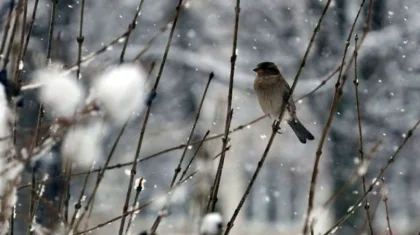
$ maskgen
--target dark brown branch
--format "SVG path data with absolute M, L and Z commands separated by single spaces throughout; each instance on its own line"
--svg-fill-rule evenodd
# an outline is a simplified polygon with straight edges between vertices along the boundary
M 358 88 L 359 84 L 358 75 L 357 58 L 358 54 L 357 49 L 356 51 L 357 46 L 355 46 L 354 53 L 354 80 L 353 82 L 355 90 L 356 108 L 359 137 L 359 154 L 360 162 L 363 163 L 364 159 L 363 139 L 362 128 L 360 113 L 360 108 L 359 95 Z M 373 230 L 372 221 L 369 208 L 369 203 L 367 197 L 364 202 L 365 206 L 364 206 L 366 213 L 366 215 L 371 235 L 374 235 Z M 366 178 L 364 174 L 362 176 L 362 184 L 363 192 L 365 195 L 366 191 Z M 355 40 L 355 45 L 358 45 L 358 36 L 356 33 Z
M 308 201 L 308 206 L 306 214 L 305 219 L 303 230 L 303 235 L 307 235 L 310 225 L 311 213 L 314 207 L 315 189 L 319 169 L 318 166 L 322 155 L 322 151 L 326 137 L 330 128 L 337 109 L 343 95 L 343 87 L 345 83 L 345 77 L 347 76 L 342 77 L 342 73 L 345 62 L 345 60 L 350 43 L 350 40 L 353 34 L 354 29 L 365 1 L 366 0 L 362 0 L 356 16 L 354 20 L 347 38 L 346 43 L 342 57 L 341 66 L 335 88 L 334 96 L 326 123 L 323 128 L 319 143 L 315 155 L 315 160 L 312 173 Z M 339 83 L 342 78 L 343 80 L 342 84 Z M 350 67 L 351 63 L 347 66 Z
M 84 12 L 85 4 L 85 0 L 81 0 L 80 13 L 79 31 L 79 35 L 76 39 L 78 45 L 77 64 L 78 65 L 77 67 L 76 78 L 79 79 L 81 78 L 81 66 L 80 68 L 82 53 L 82 48 L 84 40 L 83 31 Z
M 139 4 L 137 8 L 131 24 L 129 24 L 128 28 L 127 33 L 123 47 L 123 48 L 120 55 L 120 63 L 122 63 L 124 62 L 124 58 L 129 39 L 131 34 L 135 28 L 137 24 L 137 19 L 141 11 L 144 0 L 140 0 Z
M 388 197 L 385 195 L 384 194 L 382 201 L 383 199 L 385 210 L 386 218 L 388 229 L 390 235 L 393 235 L 392 229 L 391 227 L 389 211 L 388 206 Z M 381 179 L 383 184 L 385 184 L 385 182 L 383 178 Z
M 229 140 L 229 136 L 231 123 L 233 115 L 232 102 L 232 97 L 234 82 L 235 66 L 237 58 L 237 53 L 236 55 L 237 50 L 238 34 L 239 27 L 240 7 L 240 0 L 236 0 L 234 28 L 233 33 L 234 31 L 232 46 L 232 51 L 230 61 L 230 70 L 229 85 L 227 97 L 227 103 L 225 125 L 224 136 L 222 140 L 222 152 L 219 162 L 218 168 L 216 174 L 215 181 L 213 185 L 213 189 L 211 192 L 209 202 L 210 208 L 207 208 L 208 212 L 210 211 L 214 211 L 218 199 L 217 197 L 221 179 L 225 157 L 225 151 L 223 151 L 227 147 Z

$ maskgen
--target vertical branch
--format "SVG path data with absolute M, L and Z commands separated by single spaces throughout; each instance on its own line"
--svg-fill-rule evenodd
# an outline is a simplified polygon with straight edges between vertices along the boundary
M 193 135 L 198 121 L 200 116 L 202 107 L 210 84 L 214 76 L 214 72 L 211 72 L 208 79 L 206 86 L 201 99 L 195 119 L 194 123 L 190 131 L 190 133 L 184 148 L 179 163 L 178 161 L 178 166 L 176 167 L 175 172 L 170 185 L 170 188 L 172 188 L 175 182 L 178 175 L 181 171 L 181 166 L 184 159 L 189 146 L 192 140 Z
M 209 134 L 210 132 L 210 130 L 208 130 L 205 134 L 200 142 L 197 147 L 196 150 L 190 160 L 182 173 L 180 179 L 179 177 L 178 183 L 180 183 L 184 178 L 185 177 L 188 170 L 191 167 L 192 163 L 193 162 L 205 140 Z M 228 147 L 227 146 L 227 150 L 224 151 L 226 151 L 230 148 Z
M 6 45 L 7 40 L 10 27 L 11 21 L 13 17 L 12 16 L 15 4 L 15 2 L 14 0 L 10 0 L 9 11 L 7 18 L 6 24 L 5 25 L 3 37 L 2 42 L 0 48 L 0 54 L 4 59 L 4 57 L 3 53 Z
M 76 40 L 77 40 L 78 45 L 77 64 L 77 69 L 76 78 L 79 79 L 81 78 L 80 72 L 81 68 L 80 63 L 81 65 L 82 49 L 82 45 L 84 41 L 83 30 L 84 12 L 85 4 L 85 0 L 81 0 L 80 13 L 79 31 L 79 35 Z
M 48 66 L 49 63 L 51 58 L 52 45 L 53 41 L 53 37 L 55 24 L 55 17 L 59 0 L 51 0 L 53 5 L 52 10 L 50 22 L 48 38 L 47 51 L 47 62 L 46 60 Z
M 140 177 L 137 181 L 136 185 L 136 192 L 132 205 L 132 209 L 135 209 L 137 204 L 138 199 L 140 194 L 143 189 L 143 185 L 145 181 L 144 178 Z M 134 217 L 135 213 L 131 213 L 130 216 L 126 229 L 125 233 L 126 235 L 129 234 L 129 230 L 131 226 L 132 222 L 134 219 Z
M 66 159 L 64 165 L 65 184 L 63 192 L 60 201 L 60 209 L 61 207 L 61 200 L 65 199 L 64 200 L 64 217 L 66 222 L 68 222 L 69 216 L 69 206 L 71 181 L 72 163 L 69 159 Z M 85 4 L 85 0 L 81 1 L 80 11 L 79 34 L 76 39 L 78 45 L 77 60 L 78 66 L 76 74 L 76 78 L 78 81 L 81 77 L 81 70 L 80 65 L 82 50 L 82 45 L 84 40 L 83 31 L 84 12 Z M 84 192 L 90 174 L 89 172 L 86 176 L 81 194 L 78 201 L 75 206 L 75 212 L 72 217 L 70 227 L 74 224 L 75 215 L 78 211 L 82 195 Z
M 21 68 L 21 63 L 23 63 L 23 51 L 25 40 L 26 24 L 27 12 L 28 4 L 28 0 L 23 0 L 23 18 L 21 26 L 21 31 L 20 40 L 19 51 L 16 59 L 15 66 L 15 74 L 14 81 L 16 85 L 16 87 L 20 87 L 20 86 L 21 80 L 20 82 L 19 76 Z M 14 129 L 14 133 L 16 128 L 16 126 Z
M 137 24 L 137 20 L 138 16 L 140 13 L 144 0 L 140 0 L 140 2 L 136 10 L 133 20 L 131 24 L 129 24 L 125 40 L 122 51 L 121 52 L 120 59 L 120 63 L 123 63 L 124 61 L 125 52 L 128 44 L 129 38 L 132 32 L 135 28 Z
M 58 0 L 51 0 L 53 4 L 49 26 L 49 32 L 48 36 L 47 49 L 46 64 L 48 65 L 50 60 L 51 54 L 52 45 L 54 29 L 55 25 L 55 17 L 57 8 Z M 32 155 L 32 151 L 39 143 L 41 138 L 40 134 L 40 130 L 39 130 L 43 121 L 44 116 L 44 112 L 43 105 L 41 104 L 39 105 L 37 121 L 35 129 L 33 146 L 31 148 L 31 153 Z M 35 190 L 36 187 L 36 178 L 35 171 L 33 171 L 32 174 L 32 183 Z M 34 190 L 32 190 L 31 201 L 33 205 L 33 201 L 38 200 L 36 197 Z M 35 208 L 32 208 L 31 221 L 30 219 L 31 222 L 35 214 Z M 60 202 L 58 210 L 59 211 L 61 212 L 61 205 L 62 197 L 60 197 Z M 28 36 L 30 37 L 30 32 L 28 32 Z M 34 11 L 33 17 L 35 17 L 35 13 Z
M 74 212 L 70 222 L 69 227 L 70 228 L 73 226 L 77 215 L 81 207 L 82 198 L 84 197 L 85 192 L 87 185 L 90 174 L 91 175 L 94 164 L 92 164 L 90 169 L 85 177 L 82 189 L 79 196 L 78 200 L 74 207 Z
M 248 195 L 256 180 L 261 169 L 270 150 L 280 124 L 285 112 L 286 105 L 292 97 L 293 92 L 296 86 L 304 66 L 305 66 L 307 58 L 315 40 L 316 36 L 318 33 L 322 24 L 322 22 L 331 3 L 331 0 L 328 0 L 318 21 L 304 55 L 294 80 L 289 96 L 286 100 L 288 101 L 283 103 L 280 110 L 281 110 L 279 115 L 278 122 L 276 122 L 269 140 L 261 158 L 259 161 L 255 171 L 239 203 L 227 225 L 226 231 L 225 231 L 224 235 L 228 235 L 230 231 L 234 225 L 234 222 L 242 207 Z
M 387 192 L 385 191 L 387 191 L 385 183 L 385 179 L 383 177 L 381 180 L 384 187 L 380 190 L 384 192 L 380 194 L 384 195 L 383 196 L 382 201 L 384 202 L 385 210 L 386 219 L 386 223 L 388 227 L 389 235 L 393 235 L 391 225 L 391 221 L 389 217 L 388 202 L 388 197 L 386 196 Z
M 139 157 L 144 135 L 148 121 L 149 115 L 150 115 L 151 107 L 153 103 L 151 99 L 146 112 L 143 124 L 141 129 L 135 154 L 131 171 L 131 175 L 129 181 L 126 197 L 123 208 L 122 217 L 120 226 L 119 231 L 119 235 L 123 234 L 126 215 L 128 208 L 129 203 L 132 189 L 135 175 L 136 175 L 137 163 Z M 151 91 L 151 95 L 153 98 L 156 94 L 156 91 L 160 81 L 167 58 L 176 26 L 181 9 L 182 0 L 179 0 L 178 4 L 176 8 L 176 13 L 169 36 L 160 67 L 158 73 L 154 86 Z
M 224 136 L 222 140 L 222 153 L 220 158 L 218 167 L 215 178 L 215 181 L 213 185 L 213 191 L 211 192 L 209 200 L 210 208 L 206 208 L 214 212 L 217 201 L 218 189 L 219 189 L 226 152 L 227 151 L 223 151 L 227 147 L 229 140 L 229 131 L 232 118 L 233 114 L 232 103 L 232 96 L 234 83 L 234 79 L 235 67 L 237 56 L 237 51 L 238 31 L 239 27 L 240 5 L 240 0 L 236 0 L 235 12 L 234 31 L 233 39 L 232 54 L 230 60 L 230 71 L 229 86 L 227 104 L 225 125 Z
M 126 128 L 128 122 L 126 122 L 121 129 L 118 135 L 111 148 L 110 152 L 107 157 L 106 161 L 103 168 L 99 171 L 96 183 L 88 200 L 82 212 L 78 219 L 74 224 L 74 225 L 69 227 L 69 231 L 73 231 L 71 232 L 77 231 L 78 227 L 83 219 L 87 211 L 91 206 L 96 195 L 97 191 L 105 173 L 106 168 L 108 165 L 113 155 Z M 75 210 L 74 213 L 77 213 L 77 210 Z M 77 204 L 76 207 L 77 209 Z
M 392 228 L 391 229 L 390 219 L 388 205 L 388 200 L 387 196 L 384 196 L 383 199 L 384 205 L 385 207 L 386 219 L 389 232 L 390 235 L 393 235 Z
M 356 106 L 359 138 L 359 155 L 360 161 L 363 165 L 364 163 L 364 157 L 363 138 L 361 121 L 360 112 L 360 107 L 359 96 L 358 87 L 359 85 L 357 65 L 357 59 L 358 53 L 357 49 L 358 41 L 358 36 L 356 33 L 355 38 L 354 60 L 354 82 L 353 80 L 355 91 Z M 366 212 L 367 219 L 370 231 L 370 234 L 373 235 L 373 230 L 372 221 L 369 208 L 369 203 L 367 197 L 364 202 L 364 208 Z M 363 193 L 366 194 L 366 178 L 364 174 L 363 174 L 361 180 L 362 178 L 362 183 Z
M 83 230 L 86 230 L 90 219 L 93 211 L 95 200 L 96 197 L 93 194 L 91 202 L 91 206 L 87 205 L 86 206 L 85 208 L 88 208 L 89 212 L 88 210 L 87 218 L 86 218 Z M 96 185 L 100 186 L 99 185 L 101 178 L 100 174 L 97 175 L 96 184 L 94 185 Z
M 22 50 L 25 38 L 24 39 L 25 33 L 26 19 L 28 3 L 28 0 L 24 0 L 23 7 L 23 19 L 22 23 L 20 43 L 19 50 L 15 64 L 15 72 L 14 83 L 15 89 L 19 89 L 17 88 L 20 87 L 20 81 L 18 77 L 18 76 L 20 69 L 20 64 L 22 60 Z M 17 139 L 16 132 L 18 123 L 18 119 L 13 119 L 13 126 L 12 130 L 13 140 L 13 146 L 16 146 Z M 10 226 L 10 231 L 11 235 L 13 235 L 14 231 L 14 216 L 11 216 L 10 221 L 11 219 Z M 13 107 L 14 109 L 15 114 L 18 114 L 18 105 L 17 105 Z M 12 210 L 14 214 L 15 207 L 15 205 Z
M 37 9 L 39 1 L 40 0 L 35 0 L 34 6 L 32 14 L 32 16 L 30 24 L 26 38 L 24 48 L 22 52 L 22 58 L 25 54 L 27 49 L 31 36 L 32 31 L 36 16 Z
M 20 14 L 22 13 L 23 5 L 23 0 L 19 0 L 18 4 L 15 10 L 14 21 L 11 34 L 9 40 L 8 46 L 7 48 L 6 55 L 3 55 L 3 65 L 2 69 L 6 69 L 7 66 L 10 59 L 9 58 L 13 47 L 15 47 L 14 40 L 15 34 L 16 36 L 17 27 L 19 26 L 20 22 Z
M 305 219 L 303 230 L 304 235 L 308 233 L 311 217 L 311 213 L 314 207 L 315 189 L 318 173 L 319 168 L 318 167 L 321 157 L 322 153 L 322 149 L 327 135 L 337 109 L 343 95 L 343 87 L 345 83 L 345 79 L 347 75 L 342 76 L 343 66 L 345 64 L 345 60 L 350 43 L 350 40 L 354 30 L 357 21 L 360 15 L 361 10 L 366 0 L 362 0 L 359 8 L 348 35 L 342 58 L 341 66 L 335 87 L 335 90 L 328 117 L 325 125 L 323 128 L 320 140 L 318 144 L 317 149 L 315 155 L 315 160 L 312 173 L 308 201 L 308 206 Z M 343 79 L 342 83 L 339 82 Z M 356 49 L 357 51 L 357 44 Z

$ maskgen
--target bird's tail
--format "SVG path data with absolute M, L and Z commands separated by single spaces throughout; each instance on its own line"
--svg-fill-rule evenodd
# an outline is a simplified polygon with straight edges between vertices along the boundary
M 306 143 L 306 140 L 314 140 L 314 136 L 307 130 L 297 118 L 293 118 L 295 119 L 288 120 L 287 122 L 290 126 L 300 141 L 302 143 Z

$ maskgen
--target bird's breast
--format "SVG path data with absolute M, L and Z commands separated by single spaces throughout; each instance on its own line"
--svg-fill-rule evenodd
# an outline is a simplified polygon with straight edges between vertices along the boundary
M 278 116 L 279 111 L 284 99 L 283 97 L 284 93 L 282 88 L 281 90 L 282 83 L 278 79 L 269 77 L 257 77 L 254 82 L 254 89 L 256 93 L 259 103 L 264 113 L 268 114 L 271 116 Z

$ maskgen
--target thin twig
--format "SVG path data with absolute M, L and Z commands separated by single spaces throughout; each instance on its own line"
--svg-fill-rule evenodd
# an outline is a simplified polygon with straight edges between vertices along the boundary
M 81 74 L 81 68 L 80 63 L 81 65 L 82 49 L 82 45 L 84 41 L 83 30 L 84 12 L 85 4 L 85 0 L 81 0 L 80 13 L 79 31 L 79 35 L 76 39 L 76 40 L 78 44 L 77 64 L 78 65 L 77 67 L 76 78 L 79 79 L 81 78 L 80 72 Z
M 134 57 L 133 61 L 138 61 L 151 47 L 156 41 L 157 38 L 164 33 L 170 28 L 170 26 L 174 24 L 178 17 L 176 13 L 164 26 L 160 27 L 160 28 L 156 35 L 151 38 L 145 45 L 143 49 Z M 179 12 L 183 6 L 187 1 L 186 2 L 182 2 L 180 6 L 179 4 L 177 7 L 177 12 Z
M 23 4 L 23 0 L 19 0 L 18 4 L 15 10 L 15 17 L 14 23 L 12 29 L 11 36 L 10 34 L 9 42 L 5 56 L 3 53 L 3 69 L 6 69 L 7 65 L 8 65 L 9 59 L 12 49 L 15 45 L 14 42 L 14 38 L 16 34 L 17 29 L 20 23 L 20 15 L 22 12 Z
M 24 0 L 23 7 L 23 17 L 22 21 L 21 30 L 19 50 L 15 64 L 15 69 L 14 74 L 15 72 L 15 76 L 14 80 L 17 87 L 20 87 L 20 81 L 21 83 L 19 76 L 21 68 L 20 67 L 23 62 L 23 50 L 25 42 L 26 25 L 26 21 L 28 4 L 28 0 Z M 16 127 L 15 125 L 14 132 L 15 132 Z
M 92 214 L 95 203 L 95 201 L 96 197 L 93 197 L 91 204 L 90 202 L 91 206 L 90 204 L 89 209 L 87 216 L 85 220 L 85 224 L 83 228 L 83 230 L 86 230 L 90 219 Z M 94 185 L 99 185 L 101 179 L 99 173 L 96 180 L 96 184 Z
M 137 8 L 131 24 L 129 24 L 126 37 L 125 40 L 122 51 L 121 52 L 120 59 L 120 63 L 123 63 L 124 61 L 125 52 L 128 44 L 129 38 L 131 34 L 135 28 L 137 24 L 137 17 L 139 16 L 144 0 L 140 0 L 139 4 Z
M 142 177 L 137 180 L 136 193 L 136 194 L 133 201 L 132 206 L 133 210 L 135 208 L 140 194 L 143 189 L 144 177 L 143 179 Z M 125 233 L 127 235 L 131 226 L 132 222 L 134 218 L 134 213 L 132 213 L 131 215 L 130 213 L 130 218 L 129 218 Z
M 20 69 L 20 64 L 22 61 L 22 50 L 25 38 L 26 22 L 27 9 L 28 5 L 28 0 L 24 0 L 23 5 L 23 9 L 21 29 L 21 35 L 20 40 L 19 51 L 16 57 L 15 68 L 14 74 L 15 72 L 14 83 L 15 89 L 16 89 L 21 86 L 20 85 L 20 80 L 18 76 Z M 13 123 L 13 127 L 12 131 L 13 139 L 13 146 L 16 146 L 17 142 L 17 139 L 16 130 L 18 127 L 18 120 L 14 118 Z M 14 235 L 14 216 L 11 216 L 10 220 L 10 235 Z M 15 113 L 17 114 L 19 109 L 16 104 L 13 107 Z M 14 212 L 15 208 L 15 204 L 12 209 Z
M 234 82 L 235 66 L 237 58 L 237 48 L 239 24 L 240 10 L 240 0 L 236 0 L 235 12 L 234 31 L 232 46 L 232 51 L 230 61 L 230 70 L 229 85 L 227 97 L 226 117 L 225 121 L 225 125 L 224 136 L 222 140 L 222 150 L 226 149 L 229 141 L 229 136 L 231 123 L 233 115 L 232 102 L 232 97 Z M 217 196 L 220 185 L 225 157 L 225 151 L 223 151 L 220 158 L 215 178 L 215 181 L 213 185 L 213 189 L 210 194 L 209 205 L 211 206 L 207 208 L 207 211 L 214 211 L 218 198 Z
M 205 99 L 211 82 L 214 77 L 214 73 L 212 71 L 209 75 L 209 77 L 205 88 L 196 114 L 195 120 L 186 143 L 182 154 L 174 173 L 169 189 L 171 189 L 176 181 L 177 177 L 181 170 L 181 166 L 183 162 L 183 160 L 190 145 L 194 132 L 200 116 L 202 107 Z M 152 234 L 156 231 L 163 217 L 160 213 L 155 220 L 151 228 Z M 204 139 L 208 136 L 209 132 L 208 131 L 201 142 L 201 144 L 203 143 Z M 162 210 L 166 210 L 165 206 Z M 197 151 L 199 148 L 198 146 Z M 182 180 L 182 175 L 181 178 Z
M 219 159 L 219 162 L 215 178 L 213 184 L 210 189 L 210 191 L 208 203 L 206 209 L 208 214 L 209 212 L 215 211 L 215 207 L 218 200 L 217 196 L 220 185 L 221 179 L 221 173 L 223 169 L 223 161 Z M 227 120 L 228 128 L 230 129 L 231 122 L 233 113 L 233 109 L 231 109 L 228 113 Z M 222 139 L 222 143 L 223 147 L 226 141 L 226 144 L 230 141 L 223 138 Z M 225 154 L 225 151 L 222 151 L 221 157 L 223 156 L 224 158 Z
M 46 64 L 48 65 L 50 60 L 52 48 L 52 42 L 55 23 L 55 17 L 57 9 L 58 1 L 59 0 L 52 0 L 53 5 L 50 18 L 49 28 L 49 32 L 47 49 Z M 43 121 L 44 113 L 43 105 L 41 103 L 39 106 L 35 131 L 32 145 L 29 152 L 31 157 L 32 153 L 33 155 L 33 150 L 40 142 L 41 137 L 40 134 L 40 127 Z M 32 189 L 31 198 L 31 205 L 35 204 L 37 199 L 32 196 L 34 196 L 34 192 Z M 30 221 L 32 221 L 35 214 L 36 208 L 36 207 L 31 208 L 31 216 Z M 32 174 L 32 182 L 35 182 L 35 171 L 33 171 Z M 61 202 L 59 206 L 59 211 L 61 211 Z M 30 32 L 28 32 L 28 37 L 30 37 Z M 33 13 L 33 17 L 35 17 L 35 12 Z M 34 12 L 35 10 L 35 8 L 38 6 L 34 6 Z M 60 202 L 62 198 L 63 197 L 60 197 Z M 37 185 L 33 185 L 34 188 Z
M 395 160 L 398 155 L 407 142 L 412 136 L 414 132 L 417 128 L 420 123 L 420 119 L 418 119 L 418 120 L 414 126 L 407 132 L 406 136 L 403 141 L 394 153 L 388 160 L 386 164 L 383 168 L 381 168 L 379 173 L 377 177 L 375 177 L 373 181 L 369 186 L 366 193 L 352 206 L 350 208 L 346 213 L 346 214 L 342 216 L 334 226 L 333 226 L 326 232 L 323 234 L 326 235 L 331 234 L 332 232 L 337 230 L 341 224 L 347 220 L 350 216 L 354 214 L 354 212 L 358 206 L 368 195 L 373 189 L 374 187 L 379 181 L 382 178 L 386 171 Z
M 91 171 L 93 168 L 94 164 L 92 163 L 90 170 L 86 176 L 84 181 L 82 189 L 79 195 L 78 201 L 76 203 L 74 207 L 75 210 L 74 211 L 71 220 L 69 229 L 70 228 L 73 226 L 76 219 L 76 217 L 81 207 L 81 203 L 84 196 L 87 185 Z
M 31 21 L 29 27 L 28 32 L 26 36 L 25 44 L 24 48 L 22 52 L 22 59 L 26 53 L 28 47 L 32 32 L 33 27 L 36 17 L 37 9 L 39 1 L 40 0 L 35 0 L 34 7 L 32 13 Z
M 194 132 L 200 116 L 202 107 L 204 103 L 205 98 L 207 94 L 208 89 L 211 82 L 214 77 L 214 73 L 212 71 L 210 74 L 200 102 L 196 115 L 194 123 L 190 131 L 190 133 L 184 148 L 179 163 L 178 161 L 178 165 L 176 168 L 172 179 L 170 185 L 169 189 L 171 189 L 176 181 L 177 177 L 181 170 L 181 166 L 185 157 L 187 151 L 192 139 Z M 155 232 L 159 225 L 163 217 L 160 213 L 155 220 L 151 228 L 152 234 Z M 205 135 L 203 139 L 200 143 L 198 149 L 197 147 L 197 152 L 198 150 L 210 132 L 208 131 Z M 181 180 L 189 166 L 188 164 L 187 167 L 182 175 L 180 180 Z M 166 209 L 166 204 L 163 209 L 162 210 Z M 189 164 L 191 164 L 193 160 L 191 160 Z M 195 155 L 194 155 L 192 159 L 193 159 Z
M 4 30 L 2 31 L 4 32 L 2 42 L 0 48 L 0 54 L 2 57 L 0 59 L 4 58 L 4 57 L 3 53 L 5 48 L 8 37 L 9 29 L 10 29 L 11 21 L 13 17 L 14 5 L 14 0 L 10 0 L 10 4 L 9 11 L 7 18 L 7 19 Z
M 374 206 L 369 205 L 368 207 L 371 213 L 371 220 L 374 221 L 375 216 L 378 210 L 379 206 L 381 202 L 381 198 L 379 198 L 375 204 L 372 203 Z M 367 230 L 368 222 L 369 221 L 365 220 L 363 226 L 359 228 L 359 231 L 357 231 L 357 234 L 363 234 Z M 381 188 L 378 189 L 381 190 Z
M 385 184 L 385 180 L 383 176 L 381 179 L 383 187 L 382 190 L 385 191 L 380 193 L 383 195 L 382 200 L 384 203 L 386 218 L 388 228 L 386 229 L 389 231 L 390 235 L 394 235 L 393 234 L 390 221 L 390 217 L 388 205 L 387 189 L 387 186 Z
M 354 82 L 353 80 L 355 90 L 356 108 L 357 114 L 357 118 L 359 137 L 359 152 L 360 160 L 363 164 L 364 158 L 363 140 L 362 127 L 360 113 L 360 109 L 359 94 L 358 90 L 359 82 L 358 78 L 357 61 L 358 52 L 356 49 L 357 47 L 355 46 L 354 53 Z M 367 197 L 364 202 L 365 206 L 364 206 L 371 235 L 374 235 L 371 217 L 369 209 L 369 203 Z M 362 184 L 363 192 L 365 195 L 366 191 L 366 178 L 364 174 L 363 174 L 361 180 L 362 178 Z M 357 45 L 358 45 L 358 36 L 356 33 L 355 38 L 355 45 Z
M 159 225 L 162 220 L 168 213 L 164 213 L 168 211 L 169 204 L 171 200 L 171 196 L 174 194 L 170 194 L 165 201 L 167 201 L 161 209 L 160 212 L 157 217 L 153 224 L 151 229 L 150 230 L 151 232 L 150 233 L 154 235 Z M 203 138 L 202 137 L 201 143 L 197 148 L 189 163 L 186 167 L 184 171 L 186 173 L 187 169 L 188 171 L 189 166 L 192 162 L 200 149 L 203 143 L 203 141 L 209 133 L 211 131 L 207 131 Z M 182 178 L 186 175 L 182 175 L 178 182 L 178 184 L 184 180 L 184 178 Z M 168 189 L 170 190 L 175 184 Z
M 52 8 L 50 17 L 49 28 L 47 46 L 46 59 L 46 63 L 47 67 L 50 64 L 52 51 L 53 38 L 54 32 L 55 22 L 55 18 L 57 10 L 58 0 L 51 0 L 52 2 Z M 36 126 L 36 130 L 34 136 L 34 140 L 33 145 L 31 148 L 30 155 L 32 155 L 32 151 L 34 147 L 38 145 L 40 143 L 41 139 L 40 131 L 39 130 L 42 124 L 44 117 L 44 110 L 43 105 L 41 102 L 39 105 L 37 120 Z M 61 214 L 62 205 L 62 202 L 65 196 L 64 193 L 65 189 L 60 197 L 59 209 L 58 209 Z M 66 174 L 66 169 L 64 169 L 62 174 Z M 63 187 L 66 188 L 66 186 Z
M 123 235 L 125 220 L 125 215 L 127 211 L 133 185 L 134 177 L 136 173 L 137 165 L 143 140 L 144 135 L 147 125 L 151 109 L 153 103 L 151 99 L 146 112 L 143 124 L 140 133 L 137 146 L 136 152 L 134 158 L 130 177 L 124 205 L 122 215 L 123 215 L 120 226 L 119 231 L 119 235 Z M 176 8 L 176 12 L 175 19 L 173 23 L 167 43 L 162 60 L 158 73 L 154 86 L 151 92 L 155 96 L 159 82 L 163 73 L 163 70 L 166 63 L 167 58 L 176 26 L 180 12 L 181 8 L 182 0 L 179 0 L 178 4 Z
M 306 214 L 305 219 L 303 230 L 303 235 L 307 235 L 310 225 L 311 213 L 314 207 L 315 189 L 318 173 L 319 168 L 318 167 L 322 155 L 322 151 L 326 137 L 330 128 L 337 109 L 342 97 L 343 93 L 343 88 L 345 81 L 340 85 L 340 81 L 342 78 L 342 73 L 348 48 L 350 44 L 350 40 L 353 34 L 354 29 L 362 8 L 364 4 L 365 0 L 362 0 L 359 8 L 348 35 L 344 49 L 342 59 L 341 66 L 335 88 L 334 96 L 326 123 L 323 128 L 319 143 L 315 155 L 315 160 L 312 173 L 308 201 L 308 206 Z M 351 63 L 347 66 L 350 67 Z M 345 80 L 345 77 L 342 79 Z
M 119 36 L 106 45 L 102 47 L 98 50 L 82 58 L 81 62 L 82 64 L 85 62 L 90 61 L 99 55 L 105 52 L 110 48 L 117 43 L 123 42 L 121 41 L 128 36 L 129 30 L 127 30 Z M 176 17 L 173 17 L 165 26 L 161 27 L 158 33 L 147 42 L 145 46 L 142 50 L 133 60 L 133 62 L 139 60 L 151 47 L 156 41 L 156 39 L 170 28 L 169 26 L 172 25 Z M 77 69 L 77 63 L 70 65 L 67 69 L 67 70 L 72 71 L 76 69 Z
M 65 186 L 63 192 L 63 198 L 65 198 L 64 203 L 64 215 L 67 222 L 68 220 L 70 194 L 70 190 L 72 170 L 72 163 L 68 158 L 65 161 Z M 81 69 L 80 64 L 82 53 L 82 47 L 84 40 L 83 32 L 84 12 L 85 4 L 85 0 L 82 0 L 80 8 L 79 34 L 76 39 L 78 46 L 77 56 L 77 60 L 78 66 L 76 74 L 76 78 L 78 81 L 81 77 Z M 89 172 L 86 176 L 81 194 L 79 195 L 79 199 L 75 206 L 75 211 L 73 214 L 70 225 L 70 230 L 73 225 L 76 219 L 76 215 L 81 207 L 80 203 L 84 193 L 90 174 Z M 90 172 L 92 169 L 90 167 Z
M 179 182 L 183 180 L 187 173 L 187 172 L 191 166 L 198 153 L 204 142 L 207 136 L 209 135 L 210 131 L 209 129 L 205 134 L 201 140 L 194 153 L 184 170 L 181 175 L 180 179 L 177 181 Z M 215 156 L 218 157 L 219 155 Z M 220 155 L 222 154 L 221 152 Z
M 197 124 L 200 117 L 202 107 L 207 94 L 208 89 L 211 82 L 214 77 L 214 73 L 212 72 L 211 72 L 208 79 L 207 83 L 202 96 L 198 109 L 196 114 L 194 123 L 190 131 L 189 136 L 186 143 L 184 148 L 179 163 L 178 161 L 178 166 L 176 167 L 174 175 L 171 182 L 170 186 L 171 188 L 174 184 L 176 180 L 178 175 L 181 171 L 181 167 L 186 154 L 192 140 L 193 135 Z M 207 137 L 207 135 L 204 136 Z M 202 140 L 201 143 L 203 142 Z
M 117 147 L 122 136 L 126 128 L 128 122 L 127 121 L 121 129 L 113 145 L 107 158 L 103 168 L 99 171 L 98 178 L 91 195 L 90 196 L 76 223 L 68 230 L 73 231 L 71 230 L 77 231 L 78 227 L 79 226 L 87 211 L 92 204 L 93 201 L 95 197 L 100 184 L 106 171 L 105 170 L 109 163 L 115 151 L 116 147 Z
M 39 195 L 37 191 L 35 191 L 35 196 L 37 199 L 37 201 L 42 201 L 50 210 L 54 212 L 54 213 L 60 221 L 61 222 L 65 225 L 67 226 L 68 225 L 66 221 L 61 214 L 53 204 L 52 206 L 52 203 L 44 198 L 43 198 Z M 30 228 L 31 226 L 32 220 L 30 220 L 31 222 L 29 226 Z
M 319 85 L 309 92 L 294 100 L 294 102 L 297 102 L 302 100 L 312 95 L 326 84 L 332 77 L 338 73 L 342 66 L 343 65 L 339 65 L 330 75 L 321 81 Z

